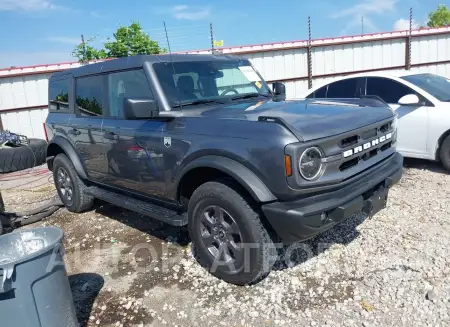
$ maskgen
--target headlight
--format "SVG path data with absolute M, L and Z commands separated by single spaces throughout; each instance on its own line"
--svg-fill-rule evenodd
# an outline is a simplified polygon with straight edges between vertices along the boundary
M 322 151 L 316 147 L 312 147 L 305 150 L 302 154 L 299 160 L 299 167 L 300 173 L 303 178 L 307 180 L 313 180 L 320 176 L 322 172 L 323 165 L 322 161 L 323 155 Z

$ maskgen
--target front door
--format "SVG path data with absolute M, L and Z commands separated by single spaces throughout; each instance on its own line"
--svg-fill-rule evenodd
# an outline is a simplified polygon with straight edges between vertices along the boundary
M 166 190 L 165 175 L 163 165 L 163 144 L 162 133 L 165 122 L 157 119 L 147 120 L 125 120 L 123 112 L 123 103 L 125 98 L 151 97 L 152 93 L 143 70 L 137 69 L 107 74 L 108 94 L 108 113 L 103 122 L 102 131 L 106 165 L 104 173 L 108 177 L 102 182 L 110 186 L 128 190 L 148 196 L 163 196 Z
M 402 106 L 398 104 L 399 99 L 408 94 L 417 94 L 421 99 L 422 97 L 409 87 L 391 79 L 378 77 L 369 77 L 367 80 L 367 95 L 376 95 L 383 99 L 398 115 L 397 144 L 397 150 L 404 155 L 419 157 L 425 155 L 428 135 L 428 106 Z

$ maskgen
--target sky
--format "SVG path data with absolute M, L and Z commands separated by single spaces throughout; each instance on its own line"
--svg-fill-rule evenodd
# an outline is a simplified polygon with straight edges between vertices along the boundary
M 426 24 L 428 12 L 436 9 L 439 3 L 450 5 L 450 0 L 280 0 L 276 1 L 260 0 L 228 0 L 224 1 L 206 0 L 177 1 L 165 0 L 135 0 L 131 1 L 101 0 L 0 0 L 0 68 L 15 66 L 33 65 L 72 61 L 77 61 L 70 53 L 81 40 L 81 33 L 87 39 L 93 38 L 93 45 L 100 48 L 119 26 L 128 24 L 134 20 L 139 21 L 146 32 L 163 46 L 167 47 L 163 22 L 166 23 L 172 52 L 178 51 L 209 48 L 211 43 L 209 23 L 213 24 L 214 39 L 223 40 L 225 46 L 230 46 L 298 40 L 305 40 L 308 36 L 307 19 L 311 15 L 312 38 L 319 38 L 361 34 L 362 26 L 362 17 L 364 17 L 364 33 L 370 33 L 409 29 L 409 8 L 413 7 L 414 27 Z

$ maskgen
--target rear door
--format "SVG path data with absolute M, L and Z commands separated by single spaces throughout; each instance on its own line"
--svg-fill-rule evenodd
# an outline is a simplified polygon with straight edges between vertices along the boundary
M 104 180 L 106 185 L 123 189 L 127 189 L 146 196 L 163 196 L 166 190 L 165 175 L 163 167 L 163 154 L 162 133 L 165 122 L 157 119 L 135 120 L 128 120 L 124 118 L 123 106 L 125 98 L 153 97 L 152 91 L 147 80 L 144 69 L 136 69 L 111 73 L 107 75 L 108 111 L 102 125 L 104 149 L 107 165 L 104 172 L 108 177 Z
M 89 178 L 94 181 L 102 181 L 105 169 L 104 167 L 105 163 L 104 157 L 102 127 L 105 98 L 104 91 L 104 75 L 94 75 L 92 76 L 81 77 L 75 79 L 75 104 L 76 118 L 70 120 L 70 124 L 71 128 L 68 130 L 68 134 L 72 141 L 83 163 Z
M 74 109 L 72 95 L 70 91 L 73 87 L 73 79 L 72 75 L 62 75 L 64 76 L 52 77 L 49 81 L 49 92 L 48 99 L 49 97 L 48 113 L 45 124 L 46 124 L 46 128 L 49 139 L 59 135 L 65 137 L 68 135 L 68 131 L 72 128 L 69 125 L 69 120 L 73 118 L 74 114 Z
M 401 97 L 410 94 L 416 94 L 424 103 L 428 102 L 422 96 L 409 87 L 394 80 L 380 77 L 367 77 L 367 95 L 376 95 L 383 99 L 391 108 L 395 110 L 398 116 L 397 145 L 397 150 L 406 155 L 421 156 L 427 153 L 426 149 L 428 133 L 428 113 L 429 107 L 425 105 L 409 106 L 402 106 L 397 103 Z

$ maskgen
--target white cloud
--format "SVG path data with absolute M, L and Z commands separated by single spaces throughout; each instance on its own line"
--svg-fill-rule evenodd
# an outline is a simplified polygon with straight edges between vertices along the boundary
M 186 10 L 190 7 L 187 5 L 178 5 L 174 6 L 171 8 L 175 11 L 181 11 Z
M 398 0 L 363 0 L 362 2 L 355 5 L 336 12 L 331 15 L 332 18 L 338 18 L 352 16 L 357 16 L 362 17 L 371 14 L 379 14 L 395 10 L 395 5 Z
M 353 33 L 355 33 L 355 30 L 359 32 L 360 30 L 362 33 L 362 29 L 364 29 L 364 33 L 368 33 L 377 31 L 379 30 L 378 28 L 369 17 L 364 17 L 364 21 L 362 23 L 361 17 L 355 17 L 351 19 L 350 20 L 343 30 L 340 31 L 340 35 L 344 36 Z
M 24 51 L 22 52 L 0 52 L 0 68 L 5 68 L 13 66 L 23 66 L 45 64 L 51 64 L 61 62 L 77 61 L 78 60 L 70 55 L 70 51 L 64 52 L 42 52 Z
M 355 31 L 361 31 L 364 25 L 364 33 L 375 32 L 379 30 L 371 18 L 371 15 L 378 15 L 393 11 L 395 10 L 395 5 L 400 0 L 362 0 L 361 2 L 353 6 L 336 11 L 329 16 L 332 18 L 346 18 L 348 22 L 344 29 L 339 33 L 342 35 L 355 33 Z M 364 17 L 364 21 L 362 23 L 362 17 Z
M 81 37 L 72 37 L 56 36 L 46 38 L 47 42 L 48 41 L 65 44 L 76 45 L 80 44 L 81 42 Z
M 55 5 L 51 1 L 47 0 L 0 0 L 0 11 L 40 11 L 47 10 L 62 9 L 63 7 Z
M 394 30 L 399 31 L 409 30 L 410 26 L 409 20 L 401 18 L 402 19 L 399 19 L 394 23 L 393 28 Z M 413 19 L 412 22 L 412 27 L 413 29 L 417 29 L 419 26 L 417 22 Z
M 207 7 L 193 7 L 186 5 L 176 5 L 171 8 L 172 14 L 176 19 L 195 20 L 200 20 L 209 17 L 211 13 L 211 8 Z
M 106 16 L 100 13 L 95 11 L 92 11 L 89 13 L 91 17 L 101 19 L 106 18 Z

